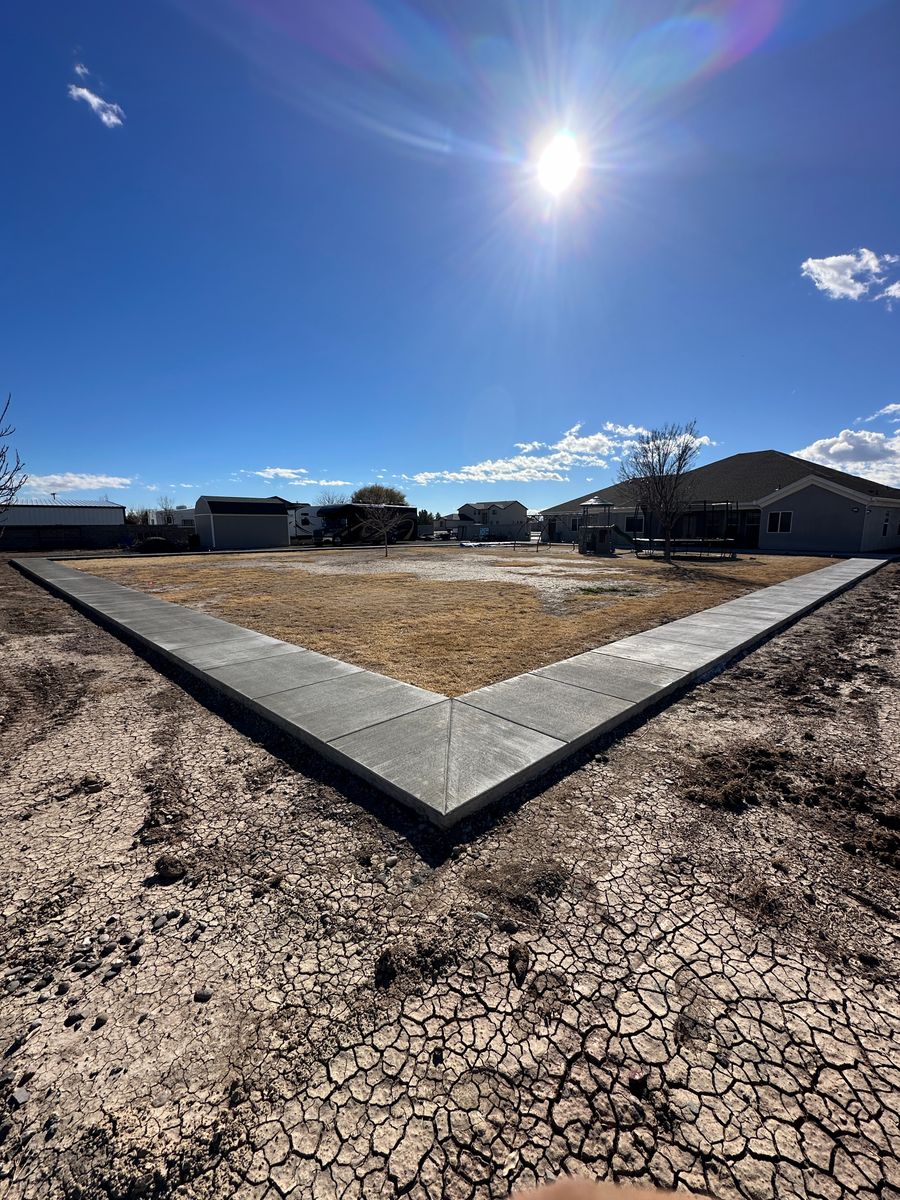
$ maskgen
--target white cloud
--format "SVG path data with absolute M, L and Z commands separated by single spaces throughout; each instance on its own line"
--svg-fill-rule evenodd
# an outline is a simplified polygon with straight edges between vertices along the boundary
M 242 473 L 255 475 L 268 480 L 285 480 L 301 486 L 307 485 L 328 487 L 341 486 L 351 486 L 351 481 L 341 480 L 317 479 L 309 478 L 307 469 L 301 468 L 268 467 L 262 470 Z
M 650 432 L 643 427 L 631 424 L 623 426 L 612 422 L 607 422 L 603 425 L 605 431 L 614 433 L 629 437 L 634 437 L 638 435 L 644 435 Z
M 878 255 L 865 247 L 855 252 L 821 258 L 809 258 L 801 264 L 801 274 L 812 280 L 816 288 L 834 299 L 858 300 L 866 296 L 875 288 L 885 283 L 885 271 L 900 261 L 900 256 L 889 254 Z M 900 282 L 889 284 L 885 290 L 873 295 L 871 299 L 884 299 L 889 301 L 900 298 Z
M 81 62 L 75 64 L 74 69 L 75 73 L 81 78 L 87 77 L 90 73 L 88 68 Z
M 68 95 L 74 100 L 84 100 L 105 126 L 111 128 L 122 125 L 125 117 L 124 111 L 118 104 L 106 101 L 85 87 L 73 84 L 69 84 Z
M 861 476 L 892 486 L 900 487 L 900 434 L 893 436 L 874 431 L 844 429 L 837 436 L 821 438 L 804 448 L 794 452 L 797 456 L 818 464 Z
M 42 493 L 91 490 L 104 490 L 129 487 L 135 482 L 133 478 L 99 474 L 71 472 L 54 474 L 29 476 L 26 487 L 29 492 L 38 492 Z
M 863 419 L 864 422 L 870 422 L 884 416 L 890 417 L 893 422 L 900 422 L 900 403 L 890 403 L 880 409 L 869 417 Z
M 572 470 L 594 467 L 604 469 L 632 444 L 634 436 L 646 433 L 642 426 L 623 426 L 607 423 L 601 432 L 582 434 L 583 423 L 579 423 L 567 430 L 555 444 L 536 441 L 513 444 L 521 453 L 509 457 L 483 461 L 453 470 L 424 471 L 400 477 L 407 482 L 423 486 L 437 483 L 568 482 Z M 707 436 L 696 439 L 699 445 L 715 445 Z M 542 448 L 546 453 L 533 453 Z

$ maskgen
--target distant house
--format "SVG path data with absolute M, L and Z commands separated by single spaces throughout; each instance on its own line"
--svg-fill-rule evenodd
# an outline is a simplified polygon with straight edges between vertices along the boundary
M 687 473 L 693 504 L 676 525 L 676 537 L 728 536 L 737 548 L 802 553 L 850 554 L 900 550 L 900 490 L 774 450 L 737 454 Z M 652 514 L 636 508 L 624 484 L 616 484 L 543 510 L 544 527 L 551 542 L 577 542 L 583 503 L 609 504 L 609 521 L 630 537 L 659 537 L 661 531 Z
M 434 526 L 435 533 L 444 532 L 451 534 L 452 537 L 457 535 L 460 522 L 460 517 L 458 511 L 444 515 L 435 517 Z
M 117 546 L 125 540 L 125 506 L 107 501 L 77 501 L 59 500 L 54 495 L 19 501 L 0 514 L 0 546 L 3 550 L 105 548 Z
M 290 546 L 289 513 L 293 506 L 281 497 L 275 496 L 265 498 L 249 497 L 200 496 L 195 505 L 195 530 L 204 549 L 262 549 Z
M 193 532 L 195 524 L 195 510 L 185 505 L 178 505 L 172 510 L 149 510 L 148 521 L 149 525 L 168 525 L 186 529 Z
M 486 541 L 528 540 L 530 536 L 530 523 L 527 507 L 515 500 L 482 502 L 460 505 L 457 535 L 460 540 Z

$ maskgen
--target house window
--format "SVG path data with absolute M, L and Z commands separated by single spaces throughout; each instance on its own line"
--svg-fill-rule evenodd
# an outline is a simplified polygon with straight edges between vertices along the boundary
M 579 525 L 579 517 L 572 517 L 570 520 L 570 532 L 577 532 Z
M 768 515 L 768 524 L 767 528 L 769 533 L 790 533 L 792 524 L 792 511 L 771 511 Z
M 889 527 L 889 514 L 885 513 L 884 519 L 883 523 L 882 536 L 887 536 Z
M 642 514 L 638 516 L 629 516 L 625 518 L 625 532 L 632 534 L 636 533 L 641 534 L 644 532 L 644 518 Z

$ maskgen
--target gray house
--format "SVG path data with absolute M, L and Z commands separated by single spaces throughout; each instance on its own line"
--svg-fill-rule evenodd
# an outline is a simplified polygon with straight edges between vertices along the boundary
M 676 537 L 703 537 L 711 531 L 734 540 L 736 547 L 777 552 L 851 554 L 900 550 L 900 490 L 774 450 L 737 454 L 687 473 L 693 506 L 676 524 Z M 652 514 L 637 510 L 623 485 L 616 484 L 544 510 L 545 527 L 551 542 L 577 542 L 583 503 L 610 504 L 610 522 L 631 537 L 659 536 Z
M 492 501 L 461 505 L 459 511 L 458 536 L 460 540 L 484 541 L 528 540 L 530 533 L 527 507 L 518 501 Z
M 287 501 L 276 496 L 266 498 L 244 497 L 201 496 L 196 503 L 194 512 L 195 530 L 204 549 L 258 549 L 290 546 L 289 512 L 293 506 Z

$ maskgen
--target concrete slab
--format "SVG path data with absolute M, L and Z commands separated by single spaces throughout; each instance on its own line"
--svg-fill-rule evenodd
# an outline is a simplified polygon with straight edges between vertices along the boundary
M 447 697 L 371 672 L 355 669 L 323 682 L 316 682 L 260 697 L 253 702 L 256 709 L 286 729 L 301 731 L 304 739 L 326 744 L 364 728 L 384 723 L 395 717 L 444 701 Z
M 450 825 L 499 796 L 509 792 L 547 768 L 571 750 L 567 743 L 454 699 L 452 703 L 447 771 L 447 790 L 441 824 Z
M 572 749 L 611 728 L 636 708 L 633 702 L 583 689 L 547 676 L 525 674 L 460 696 L 459 701 L 568 743 Z
M 440 825 L 445 823 L 447 772 L 452 701 L 446 700 L 334 740 L 324 751 L 326 755 L 420 813 L 433 823 Z
M 252 700 L 335 678 L 342 675 L 360 672 L 362 668 L 283 642 L 260 655 L 251 657 L 250 647 L 234 646 L 222 652 L 230 655 L 226 661 L 208 667 L 205 674 L 234 696 L 244 697 Z
M 636 634 L 635 636 L 605 645 L 601 653 L 624 659 L 630 659 L 694 673 L 709 668 L 728 657 L 728 651 L 718 647 L 707 648 L 691 644 L 675 642 Z
M 699 622 L 692 624 L 683 623 L 678 621 L 646 631 L 639 636 L 658 640 L 702 647 L 710 649 L 718 648 L 724 650 L 738 649 L 755 639 L 766 626 L 754 625 L 730 627 L 707 625 Z
M 196 674 L 206 677 L 206 673 L 214 669 L 230 665 L 264 661 L 290 654 L 302 648 L 258 634 L 244 637 L 227 639 L 166 652 L 167 656 L 185 665 Z M 217 687 L 217 681 L 208 677 L 207 681 Z
M 601 651 L 590 651 L 533 671 L 534 675 L 558 680 L 568 684 L 636 703 L 655 700 L 664 696 L 691 678 L 689 671 L 603 655 Z

